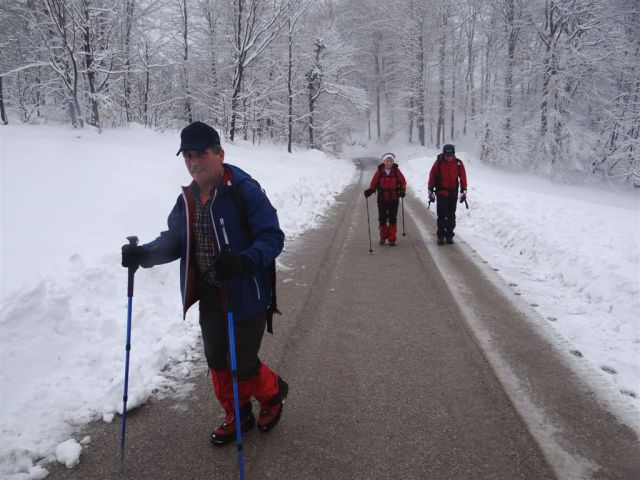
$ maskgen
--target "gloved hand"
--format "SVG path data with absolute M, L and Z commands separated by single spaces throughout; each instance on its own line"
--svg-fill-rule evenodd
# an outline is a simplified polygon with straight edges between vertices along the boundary
M 465 203 L 463 202 L 467 201 L 467 191 L 465 190 L 463 190 L 460 198 L 460 203 Z
M 404 198 L 406 194 L 406 191 L 403 189 L 399 189 L 398 191 L 398 195 L 400 198 Z
M 144 252 L 143 248 L 138 245 L 126 244 L 122 246 L 122 266 L 126 268 L 133 268 L 137 269 L 140 265 Z
M 371 196 L 375 191 L 375 189 L 369 188 L 364 191 L 364 196 L 367 198 Z
M 254 267 L 253 262 L 246 255 L 238 254 L 222 254 L 217 260 L 215 264 L 215 276 L 217 280 L 224 282 L 232 279 L 242 274 L 243 273 L 252 271 Z
M 434 192 L 433 191 L 429 191 L 428 197 L 430 202 L 432 202 L 432 203 L 436 201 L 436 197 Z

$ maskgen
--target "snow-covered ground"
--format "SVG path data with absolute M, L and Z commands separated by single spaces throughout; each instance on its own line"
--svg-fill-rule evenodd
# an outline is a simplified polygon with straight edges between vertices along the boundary
M 126 272 L 120 265 L 119 249 L 128 235 L 136 234 L 146 243 L 165 228 L 167 215 L 183 185 L 191 181 L 180 157 L 176 157 L 178 131 L 159 133 L 138 127 L 94 133 L 65 127 L 0 126 L 1 188 L 0 446 L 0 477 L 14 479 L 45 478 L 47 461 L 58 461 L 72 467 L 80 458 L 81 448 L 91 439 L 74 437 L 73 426 L 98 418 L 111 422 L 122 407 L 123 373 L 126 314 Z M 638 406 L 640 371 L 639 295 L 640 285 L 640 210 L 638 194 L 555 184 L 533 177 L 491 170 L 460 151 L 470 177 L 469 211 L 459 210 L 458 233 L 532 303 L 536 303 L 541 314 L 594 366 L 617 372 L 601 374 L 616 387 L 621 399 Z M 192 312 L 182 322 L 176 263 L 137 272 L 136 279 L 128 408 L 140 405 L 152 394 L 189 372 L 199 351 L 197 314 Z M 289 241 L 307 228 L 313 227 L 345 185 L 352 181 L 353 165 L 347 160 L 332 159 L 316 151 L 287 154 L 282 146 L 225 145 L 227 161 L 242 167 L 258 179 L 279 211 L 280 221 Z M 436 151 L 395 145 L 394 150 L 412 188 L 422 199 L 426 199 L 426 177 Z M 371 150 L 376 156 L 386 150 Z

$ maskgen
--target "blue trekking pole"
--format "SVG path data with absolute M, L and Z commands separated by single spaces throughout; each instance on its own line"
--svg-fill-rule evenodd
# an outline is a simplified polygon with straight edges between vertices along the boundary
M 228 285 L 224 285 L 226 304 L 228 331 L 231 365 L 232 382 L 233 388 L 236 435 L 236 442 L 238 455 L 239 473 L 240 480 L 244 480 L 244 469 L 243 446 L 239 399 L 235 336 L 234 317 L 230 306 L 231 302 L 231 297 Z M 223 249 L 223 254 L 229 254 L 231 250 L 225 227 L 224 226 L 224 220 L 220 218 L 225 243 Z
M 134 285 L 134 276 L 135 272 L 138 268 L 138 265 L 128 266 L 128 307 L 127 318 L 126 341 L 126 346 L 125 373 L 124 384 L 123 405 L 121 431 L 120 447 L 121 469 L 124 465 L 125 455 L 126 414 L 127 412 L 128 387 L 129 369 L 129 365 L 131 345 L 131 326 L 132 304 Z M 138 244 L 138 238 L 135 236 L 129 236 L 127 239 L 130 245 L 135 246 Z

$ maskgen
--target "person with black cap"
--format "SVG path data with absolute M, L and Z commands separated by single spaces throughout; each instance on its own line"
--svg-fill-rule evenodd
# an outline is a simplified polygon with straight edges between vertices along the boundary
M 397 239 L 397 216 L 399 204 L 399 198 L 405 197 L 406 191 L 406 182 L 405 178 L 395 162 L 395 155 L 392 153 L 385 153 L 382 157 L 383 162 L 378 166 L 369 187 L 364 192 L 366 199 L 377 191 L 377 202 L 379 217 L 379 221 L 380 245 L 384 245 L 387 240 L 390 246 L 395 246 Z
M 205 355 L 211 373 L 214 393 L 226 413 L 224 421 L 212 432 L 210 439 L 215 446 L 233 442 L 236 433 L 232 374 L 230 368 L 229 346 L 226 311 L 230 309 L 234 315 L 241 430 L 247 431 L 257 423 L 252 411 L 251 398 L 256 398 L 261 408 L 257 421 L 259 430 L 267 432 L 278 423 L 288 391 L 287 383 L 258 358 L 258 354 L 265 328 L 275 300 L 269 269 L 284 247 L 284 234 L 280 228 L 276 211 L 259 185 L 240 168 L 224 163 L 225 153 L 216 130 L 203 122 L 194 122 L 183 129 L 178 154 L 182 153 L 187 168 L 193 179 L 190 185 L 184 188 L 168 218 L 168 229 L 153 241 L 144 245 L 126 245 L 122 247 L 122 265 L 127 268 L 141 266 L 146 268 L 180 259 L 180 277 L 184 316 L 190 306 L 199 301 L 199 316 Z M 238 207 L 238 195 L 242 198 L 243 208 Z
M 437 244 L 441 245 L 454 243 L 454 231 L 456 224 L 456 211 L 459 189 L 461 196 L 461 203 L 467 200 L 467 180 L 465 168 L 463 162 L 455 156 L 455 146 L 447 143 L 443 148 L 443 152 L 439 154 L 430 171 L 428 183 L 429 201 L 435 202 L 437 196 Z

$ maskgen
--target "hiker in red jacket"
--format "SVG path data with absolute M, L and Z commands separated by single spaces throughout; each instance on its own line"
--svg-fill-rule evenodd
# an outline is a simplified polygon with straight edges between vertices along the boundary
M 379 216 L 379 224 L 380 238 L 379 242 L 382 246 L 388 238 L 389 246 L 395 246 L 397 238 L 397 215 L 399 203 L 399 198 L 405 197 L 406 189 L 406 180 L 395 162 L 395 155 L 392 153 L 385 153 L 382 157 L 383 163 L 378 166 L 369 188 L 364 191 L 364 194 L 367 198 L 377 191 L 377 201 Z
M 458 200 L 458 188 L 461 195 L 461 202 L 466 201 L 467 189 L 467 181 L 465 169 L 463 162 L 455 156 L 455 146 L 448 144 L 443 146 L 443 153 L 438 155 L 436 160 L 431 169 L 428 182 L 429 202 L 435 202 L 437 196 L 437 245 L 444 245 L 446 238 L 446 243 L 453 244 L 454 231 L 456 224 L 455 214 Z

